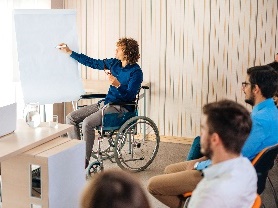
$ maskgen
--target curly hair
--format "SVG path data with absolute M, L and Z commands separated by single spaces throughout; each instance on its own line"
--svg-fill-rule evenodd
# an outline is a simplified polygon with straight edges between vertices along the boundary
M 137 62 L 140 57 L 139 48 L 138 42 L 135 40 L 131 38 L 120 38 L 116 45 L 119 46 L 123 47 L 123 51 L 125 56 L 126 56 L 126 60 L 131 64 L 133 64 Z

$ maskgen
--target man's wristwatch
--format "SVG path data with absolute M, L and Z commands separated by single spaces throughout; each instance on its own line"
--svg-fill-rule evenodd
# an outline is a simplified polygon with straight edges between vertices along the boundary
M 194 170 L 198 170 L 197 169 L 199 162 L 196 162 L 194 165 Z

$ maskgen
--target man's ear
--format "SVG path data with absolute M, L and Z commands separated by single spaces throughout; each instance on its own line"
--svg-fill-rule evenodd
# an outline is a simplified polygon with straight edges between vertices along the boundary
M 219 135 L 215 132 L 211 135 L 211 143 L 215 145 L 220 145 L 218 144 L 223 142 L 222 141 Z
M 252 91 L 257 94 L 257 93 L 261 93 L 261 91 L 258 85 L 256 83 L 253 87 Z

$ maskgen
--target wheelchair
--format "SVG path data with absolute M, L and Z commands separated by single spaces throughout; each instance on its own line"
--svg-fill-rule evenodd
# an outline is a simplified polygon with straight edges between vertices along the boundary
M 87 177 L 90 177 L 99 172 L 104 170 L 104 160 L 109 160 L 113 163 L 117 163 L 120 168 L 133 172 L 137 172 L 145 170 L 152 162 L 156 156 L 159 148 L 160 138 L 158 129 L 155 123 L 149 118 L 145 116 L 138 116 L 138 102 L 140 98 L 140 90 L 138 91 L 135 101 L 130 103 L 110 103 L 103 106 L 102 111 L 102 125 L 97 127 L 96 130 L 98 132 L 98 136 L 95 141 L 91 156 L 96 161 L 90 162 L 86 170 Z M 113 105 L 126 106 L 133 106 L 134 110 L 133 112 L 117 113 L 111 113 L 103 114 L 106 108 Z M 88 99 L 103 99 L 98 102 L 102 102 L 107 94 L 86 94 L 81 96 L 77 103 L 77 109 L 87 105 L 79 105 L 80 101 Z M 146 86 L 142 86 L 141 89 L 150 89 Z M 82 139 L 82 128 L 80 128 L 80 134 Z

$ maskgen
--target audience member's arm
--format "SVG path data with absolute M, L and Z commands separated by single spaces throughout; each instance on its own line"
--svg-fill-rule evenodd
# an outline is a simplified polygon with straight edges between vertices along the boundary
M 261 150 L 262 137 L 263 138 L 267 138 L 267 135 L 265 135 L 266 130 L 265 132 L 263 125 L 257 119 L 253 119 L 252 128 L 251 132 L 244 145 L 242 151 L 242 155 L 250 160 L 252 160 Z
M 207 160 L 199 162 L 197 162 L 197 165 L 196 163 L 194 169 L 198 170 L 202 170 L 206 168 L 210 165 L 211 165 L 211 160 L 208 160 L 207 158 Z M 203 158 L 205 158 L 204 156 Z

